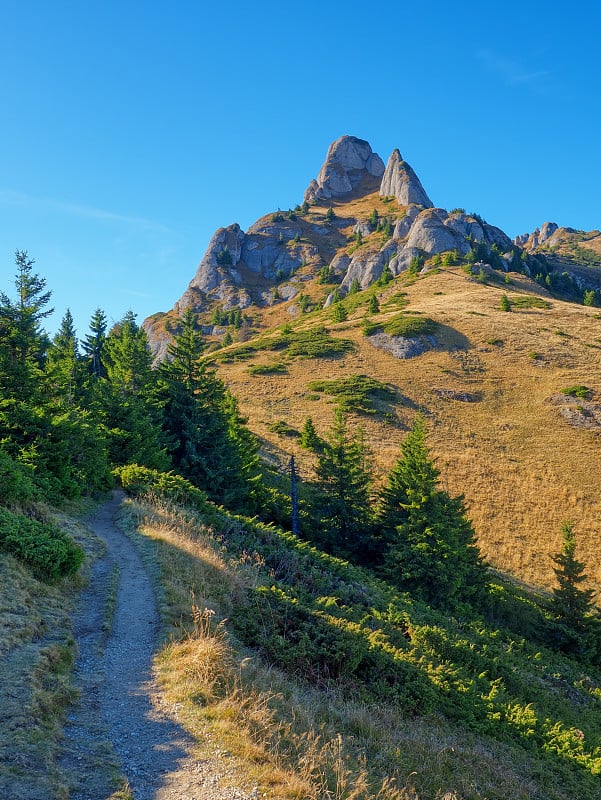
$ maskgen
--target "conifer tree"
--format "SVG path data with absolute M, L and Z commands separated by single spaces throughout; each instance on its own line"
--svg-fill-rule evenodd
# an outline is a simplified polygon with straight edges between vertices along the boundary
M 162 445 L 161 416 L 151 401 L 156 383 L 156 376 L 152 369 L 152 359 L 145 332 L 136 322 L 134 312 L 128 312 L 123 319 L 114 326 L 107 337 L 104 348 L 107 377 L 107 389 L 102 398 L 103 411 L 109 433 L 109 451 L 111 463 L 116 464 L 135 463 L 157 469 L 168 469 L 169 459 Z
M 74 404 L 78 387 L 79 371 L 79 362 L 78 343 L 73 318 L 68 308 L 57 332 L 48 351 L 47 368 L 53 390 L 54 395 L 62 405 L 70 406 Z
M 565 522 L 562 527 L 563 546 L 561 551 L 551 557 L 556 566 L 554 570 L 558 585 L 553 591 L 550 608 L 557 625 L 553 638 L 557 640 L 559 647 L 566 652 L 588 655 L 599 648 L 599 637 L 601 633 L 598 614 L 593 603 L 594 590 L 580 588 L 587 579 L 584 563 L 576 558 L 576 535 L 573 524 Z
M 486 570 L 476 543 L 474 530 L 467 516 L 462 497 L 452 497 L 437 487 L 439 473 L 428 453 L 425 441 L 425 427 L 422 419 L 418 419 L 403 445 L 401 456 L 396 463 L 380 496 L 378 519 L 385 552 L 383 570 L 387 577 L 401 587 L 438 606 L 451 608 L 462 602 L 479 602 L 484 598 L 486 583 Z
M 93 314 L 89 327 L 90 331 L 83 339 L 81 345 L 84 356 L 88 359 L 88 370 L 91 375 L 97 378 L 105 376 L 106 372 L 103 362 L 103 352 L 106 339 L 107 325 L 107 320 L 104 311 L 99 308 Z
M 371 548 L 370 477 L 366 466 L 367 450 L 361 430 L 354 437 L 348 432 L 346 416 L 340 408 L 335 413 L 334 422 L 317 464 L 316 471 L 318 479 L 314 513 L 317 519 L 318 530 L 314 537 L 330 552 L 364 562 L 371 561 Z
M 222 383 L 201 359 L 203 347 L 201 334 L 196 330 L 194 313 L 188 309 L 182 320 L 182 329 L 169 347 L 167 360 L 159 367 L 160 384 L 156 395 L 163 410 L 164 424 L 168 439 L 168 446 L 175 468 L 217 502 L 239 508 L 249 501 L 258 482 L 260 474 L 256 443 L 240 415 L 237 403 Z
M 324 441 L 318 436 L 311 417 L 307 417 L 301 432 L 300 441 L 300 446 L 306 449 L 317 453 L 323 449 Z

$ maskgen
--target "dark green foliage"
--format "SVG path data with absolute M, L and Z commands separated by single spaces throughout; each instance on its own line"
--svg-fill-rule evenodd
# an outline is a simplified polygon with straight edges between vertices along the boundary
M 234 308 L 226 311 L 225 309 L 216 308 L 212 314 L 211 321 L 213 325 L 224 326 L 231 326 L 237 329 L 241 328 L 243 322 L 242 313 L 240 308 Z
M 321 452 L 324 446 L 324 442 L 318 435 L 311 417 L 307 417 L 301 432 L 300 445 L 305 449 L 315 452 Z
M 358 278 L 355 278 L 352 282 L 350 287 L 349 290 L 349 295 L 355 294 L 361 290 L 361 286 Z
M 384 268 L 382 273 L 375 283 L 376 287 L 384 287 L 394 279 L 393 275 L 388 264 L 386 264 Z
M 281 363 L 275 363 L 271 364 L 263 364 L 253 365 L 248 368 L 248 373 L 253 376 L 258 375 L 283 374 L 287 374 L 287 369 L 285 365 Z
M 123 319 L 114 326 L 107 337 L 104 348 L 107 377 L 107 389 L 102 400 L 102 406 L 109 435 L 109 457 L 112 464 L 138 463 L 152 468 L 165 469 L 169 466 L 169 459 L 163 448 L 159 412 L 150 402 L 155 388 L 156 374 L 151 370 L 152 359 L 145 332 L 136 322 L 133 312 L 128 312 Z
M 400 314 L 385 323 L 375 323 L 367 322 L 363 327 L 363 331 L 365 335 L 370 335 L 377 332 L 383 332 L 391 336 L 396 336 L 408 338 L 413 338 L 423 335 L 432 335 L 436 333 L 437 327 L 437 323 L 430 318 Z
M 218 265 L 223 266 L 232 266 L 232 259 L 231 254 L 227 245 L 217 253 L 216 260 Z
M 278 420 L 268 426 L 268 430 L 281 436 L 292 437 L 299 437 L 300 433 L 283 420 Z
M 96 309 L 92 317 L 90 324 L 90 333 L 87 334 L 82 341 L 81 346 L 84 355 L 88 362 L 88 372 L 96 378 L 105 377 L 106 373 L 103 362 L 103 358 L 104 344 L 106 340 L 107 322 L 105 313 L 100 309 Z
M 484 599 L 486 582 L 485 567 L 477 547 L 474 531 L 466 515 L 462 497 L 452 497 L 437 487 L 439 473 L 429 455 L 425 442 L 425 426 L 419 418 L 402 446 L 402 454 L 390 474 L 380 496 L 378 515 L 384 552 L 384 572 L 391 581 L 429 602 L 441 607 L 452 608 L 464 602 L 480 603 Z
M 280 344 L 285 348 L 287 353 L 290 357 L 321 358 L 336 357 L 354 349 L 354 344 L 349 340 L 331 337 L 324 326 L 307 331 L 298 331 L 284 336 L 276 344 L 276 349 Z
M 332 207 L 330 206 L 327 210 L 325 214 L 325 221 L 329 223 L 330 223 L 334 220 L 335 216 L 335 214 Z
M 334 302 L 332 306 L 332 320 L 338 323 L 346 321 L 348 317 L 348 313 L 344 305 L 340 302 Z
M 36 496 L 37 492 L 33 478 L 33 470 L 11 458 L 9 454 L 0 447 L 0 505 L 7 506 L 27 506 Z
M 554 571 L 558 585 L 554 590 L 550 605 L 551 612 L 557 624 L 553 637 L 562 651 L 586 656 L 601 657 L 601 622 L 593 604 L 594 590 L 581 588 L 581 584 L 587 580 L 584 563 L 576 559 L 576 536 L 573 525 L 565 522 L 562 528 L 563 544 L 562 550 L 552 557 L 555 564 Z
M 4 508 L 0 508 L 0 549 L 14 556 L 27 565 L 38 579 L 49 582 L 53 582 L 64 576 L 75 574 L 83 561 L 83 552 L 66 533 L 53 524 L 40 522 L 22 515 L 13 513 Z
M 511 303 L 508 298 L 506 294 L 501 295 L 500 306 L 500 310 L 506 312 L 511 312 Z
M 363 561 L 369 560 L 371 531 L 370 492 L 370 479 L 367 463 L 367 450 L 361 430 L 354 436 L 348 433 L 345 413 L 340 409 L 336 409 L 333 426 L 318 460 L 316 469 L 317 479 L 317 492 L 312 513 L 316 521 L 312 536 L 329 552 Z
M 195 485 L 206 491 L 213 500 L 238 508 L 244 508 L 251 500 L 260 479 L 260 472 L 255 439 L 245 427 L 236 403 L 223 384 L 201 359 L 202 339 L 195 326 L 194 314 L 188 309 L 183 318 L 181 332 L 176 336 L 168 351 L 168 359 L 159 367 L 160 383 L 157 392 L 157 398 L 163 413 L 163 421 L 168 443 L 168 449 L 175 468 Z
M 345 412 L 352 412 L 368 414 L 373 414 L 377 412 L 376 402 L 381 401 L 385 403 L 393 402 L 397 396 L 395 391 L 376 379 L 363 375 L 354 374 L 347 377 L 329 381 L 325 380 L 309 382 L 308 387 L 313 391 L 321 392 L 335 397 L 341 409 Z
M 339 282 L 340 278 L 334 272 L 331 266 L 325 265 L 320 268 L 318 275 L 319 276 L 318 281 L 321 284 L 330 284 Z
M 378 299 L 376 294 L 372 294 L 369 299 L 368 302 L 367 310 L 369 314 L 376 314 L 380 312 L 380 307 Z

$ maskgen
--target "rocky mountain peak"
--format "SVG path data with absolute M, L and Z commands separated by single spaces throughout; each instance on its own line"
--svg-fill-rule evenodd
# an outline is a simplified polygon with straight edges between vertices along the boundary
M 536 228 L 532 233 L 526 233 L 518 236 L 514 239 L 514 243 L 529 252 L 533 252 L 538 247 L 549 240 L 558 229 L 558 225 L 554 222 L 545 222 L 540 229 Z
M 395 149 L 392 153 L 384 172 L 380 188 L 380 196 L 387 197 L 394 196 L 399 204 L 405 206 L 413 204 L 429 208 L 433 205 L 412 168 L 402 157 L 399 150 Z
M 353 136 L 345 135 L 333 142 L 328 149 L 326 157 L 316 180 L 311 181 L 303 199 L 309 203 L 341 198 L 349 198 L 353 195 L 366 194 L 377 190 L 384 172 L 384 164 L 380 156 L 373 152 L 368 142 Z

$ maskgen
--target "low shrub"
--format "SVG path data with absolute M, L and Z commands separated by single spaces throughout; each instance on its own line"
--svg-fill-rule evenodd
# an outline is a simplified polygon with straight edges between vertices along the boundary
M 437 323 L 433 320 L 427 317 L 421 317 L 401 314 L 394 317 L 386 323 L 368 323 L 363 326 L 363 333 L 368 336 L 378 332 L 383 332 L 391 336 L 395 336 L 409 338 L 414 338 L 423 335 L 431 335 L 435 333 L 437 329 Z
M 169 501 L 192 507 L 201 511 L 207 511 L 210 507 L 205 493 L 196 487 L 183 477 L 172 472 L 162 472 L 134 464 L 114 468 L 113 473 L 127 492 L 135 496 L 151 493 Z
M 0 549 L 12 555 L 29 567 L 37 579 L 51 583 L 65 576 L 74 574 L 82 564 L 84 555 L 82 549 L 63 531 L 54 524 L 43 522 L 0 508 Z
M 283 374 L 287 373 L 287 369 L 285 365 L 280 363 L 276 363 L 272 364 L 261 364 L 253 365 L 248 368 L 248 373 L 253 376 L 258 375 Z
M 582 385 L 574 385 L 561 389 L 561 393 L 565 395 L 587 400 L 592 396 L 592 391 L 589 387 Z
M 333 396 L 344 411 L 371 414 L 376 413 L 375 400 L 381 400 L 387 402 L 395 400 L 397 396 L 395 391 L 376 379 L 363 375 L 351 375 L 347 377 L 334 380 L 327 380 L 313 381 L 308 384 L 309 389 Z

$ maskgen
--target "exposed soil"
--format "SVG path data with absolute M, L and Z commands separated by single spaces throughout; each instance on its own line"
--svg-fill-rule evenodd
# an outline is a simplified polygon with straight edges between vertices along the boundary
M 151 672 L 152 657 L 156 646 L 159 622 L 152 586 L 135 546 L 113 522 L 122 497 L 116 492 L 113 499 L 99 508 L 89 524 L 92 530 L 107 546 L 107 554 L 93 564 L 90 584 L 83 594 L 75 623 L 75 634 L 79 651 L 75 669 L 76 682 L 81 693 L 80 701 L 68 718 L 61 764 L 70 785 L 70 800 L 107 800 L 116 789 L 118 775 L 126 779 L 135 800 L 243 800 L 253 796 L 237 788 L 233 764 L 221 755 L 201 760 L 195 756 L 195 742 L 177 721 L 177 709 L 165 707 Z

